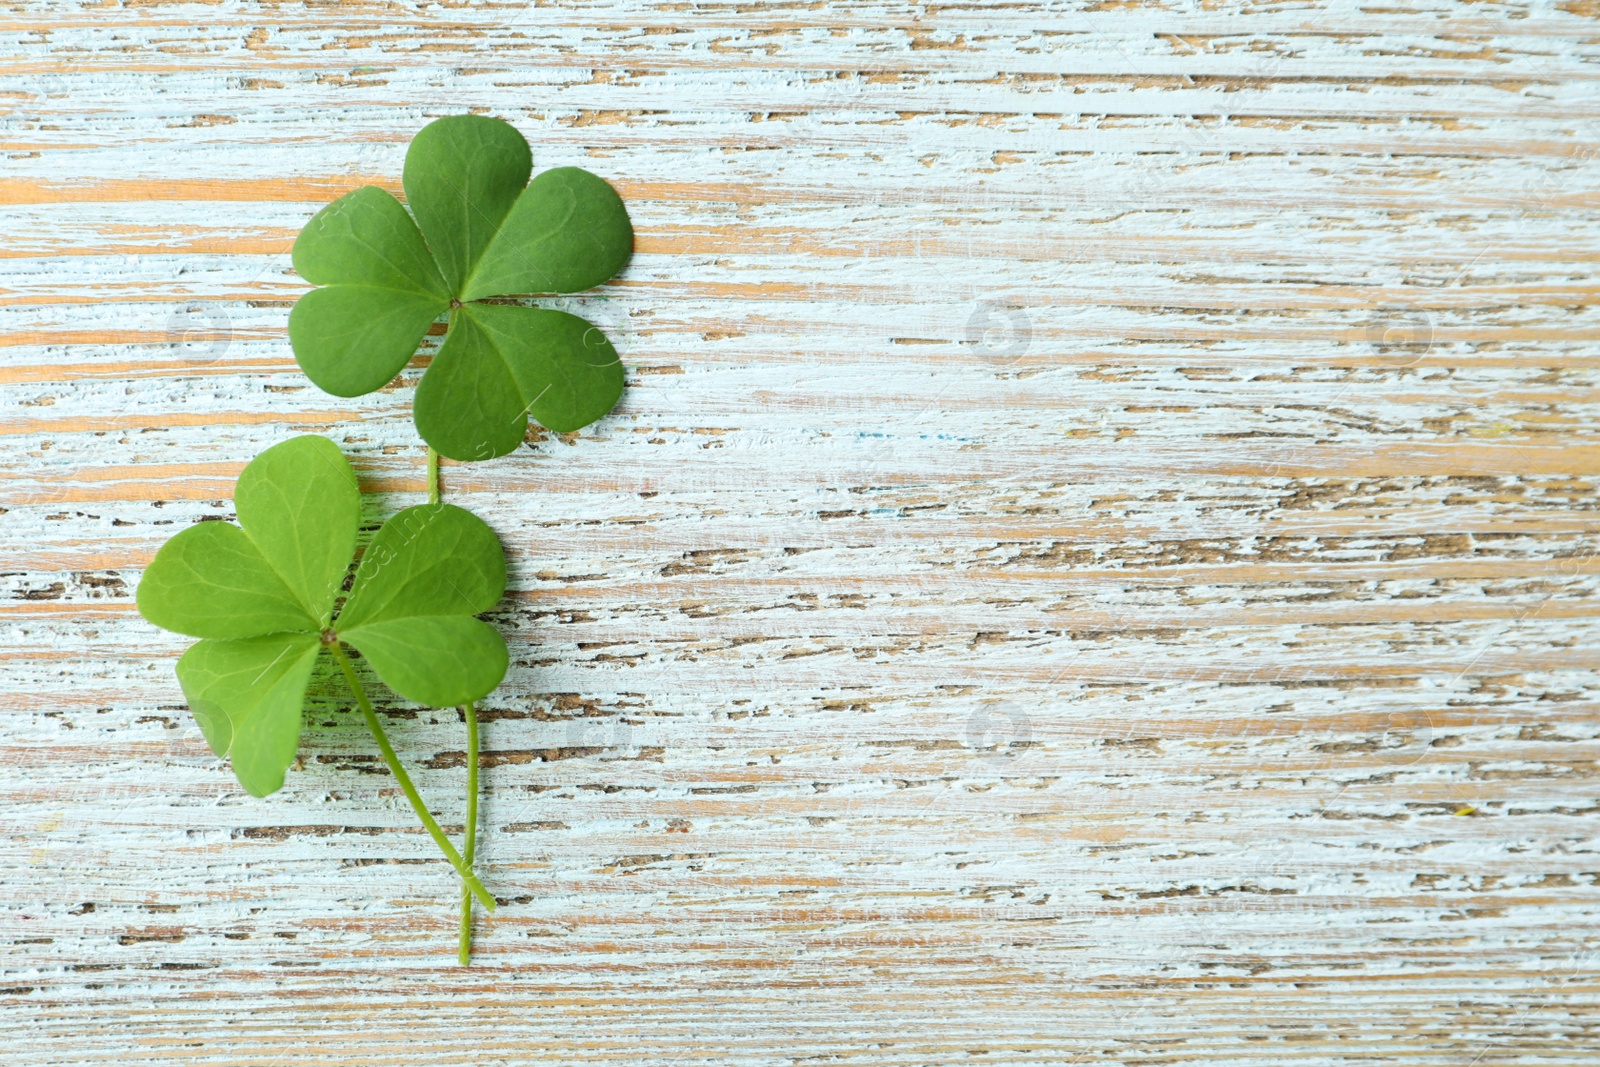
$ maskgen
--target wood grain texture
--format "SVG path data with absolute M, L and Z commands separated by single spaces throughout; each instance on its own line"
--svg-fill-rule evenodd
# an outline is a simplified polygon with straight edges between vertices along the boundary
M 34 2 L 0 4 L 0 584 L 0 823 L 0 1064 L 311 1064 L 1574 1064 L 1600 1058 L 1599 661 L 1600 304 L 1600 7 L 1593 3 L 780 3 Z M 490 520 L 510 553 L 512 673 L 485 706 L 484 878 L 505 904 L 479 931 L 475 967 L 453 966 L 455 885 L 330 681 L 284 792 L 253 801 L 205 747 L 172 676 L 183 642 L 140 621 L 131 594 L 156 547 L 188 522 L 230 515 L 232 479 L 257 450 L 298 432 L 326 432 L 353 456 L 376 522 L 423 490 L 409 399 L 426 355 L 384 392 L 343 402 L 308 385 L 286 344 L 292 236 L 320 203 L 365 181 L 397 189 L 405 143 L 427 118 L 470 109 L 505 117 L 530 137 L 537 166 L 585 165 L 622 189 L 638 229 L 637 257 L 613 285 L 558 302 L 608 330 L 631 371 L 622 407 L 591 429 L 444 475 L 446 496 Z M 457 715 L 386 700 L 381 708 L 434 810 L 459 830 L 464 732 Z

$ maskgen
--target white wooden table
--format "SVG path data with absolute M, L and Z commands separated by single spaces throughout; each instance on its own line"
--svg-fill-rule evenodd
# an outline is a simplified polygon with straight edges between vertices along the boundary
M 1600 1056 L 1596 579 L 1600 9 L 1594 3 L 1184 4 L 651 3 L 16 3 L 0 14 L 0 247 L 3 617 L 0 1064 L 430 1064 L 1575 1064 Z M 131 595 L 154 549 L 189 522 L 229 514 L 233 477 L 259 449 L 299 432 L 328 433 L 354 457 L 378 518 L 420 498 L 424 459 L 409 417 L 417 365 L 392 388 L 354 402 L 324 396 L 297 371 L 286 338 L 292 237 L 317 206 L 367 181 L 397 189 L 405 143 L 428 118 L 472 109 L 513 121 L 534 144 L 536 167 L 582 164 L 622 190 L 638 227 L 637 257 L 615 284 L 559 303 L 608 329 L 631 371 L 619 411 L 574 438 L 537 437 L 513 457 L 444 471 L 447 495 L 493 523 L 512 557 L 511 674 L 486 707 L 484 878 L 506 903 L 479 931 L 474 967 L 453 964 L 455 884 L 331 684 L 283 793 L 251 800 L 205 746 L 172 676 L 183 642 L 142 622 Z M 459 827 L 461 722 L 390 699 L 381 710 L 441 818 Z

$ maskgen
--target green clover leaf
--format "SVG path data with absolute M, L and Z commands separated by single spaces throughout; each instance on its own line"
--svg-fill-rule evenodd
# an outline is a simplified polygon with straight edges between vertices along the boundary
M 503 678 L 509 661 L 505 642 L 494 628 L 474 617 L 492 608 L 504 592 L 506 573 L 502 548 L 487 524 L 454 505 L 434 504 L 404 509 L 383 525 L 364 554 L 342 609 L 336 604 L 355 549 L 361 512 L 357 479 L 339 449 L 324 437 L 303 435 L 267 449 L 242 471 L 234 494 L 239 523 L 203 522 L 181 531 L 159 550 L 137 589 L 137 608 L 148 621 L 168 630 L 202 639 L 177 662 L 178 679 L 208 743 L 219 756 L 228 756 L 243 788 L 259 798 L 279 789 L 298 746 L 304 700 L 316 659 L 325 650 L 347 667 L 343 645 L 360 650 L 379 678 L 403 697 L 438 707 L 464 704 L 489 694 Z
M 514 294 L 581 291 L 609 280 L 631 256 L 633 230 L 621 198 L 604 180 L 580 168 L 556 168 L 532 178 L 531 149 L 517 129 L 498 119 L 467 115 L 438 119 L 418 132 L 406 154 L 402 181 L 410 211 L 386 191 L 372 185 L 350 192 L 318 212 L 300 233 L 293 250 L 294 269 L 317 288 L 301 296 L 291 312 L 288 331 L 298 363 L 316 385 L 337 396 L 356 396 L 377 389 L 400 373 L 437 317 L 449 311 L 447 336 L 417 388 L 414 416 L 419 433 L 438 453 L 456 460 L 481 460 L 510 453 L 524 437 L 529 415 L 557 433 L 579 429 L 610 411 L 621 395 L 625 376 L 614 347 L 599 328 L 566 312 L 484 301 Z

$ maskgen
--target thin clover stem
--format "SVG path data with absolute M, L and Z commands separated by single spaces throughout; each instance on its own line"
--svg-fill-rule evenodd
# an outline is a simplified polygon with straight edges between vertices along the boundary
M 463 708 L 467 730 L 467 798 L 462 856 L 465 864 L 470 868 L 474 861 L 478 815 L 479 769 L 479 731 L 475 703 L 468 701 Z M 464 885 L 461 895 L 458 959 L 461 966 L 470 964 L 472 921 L 472 896 Z
M 367 697 L 349 658 L 340 644 L 335 641 L 326 645 L 342 670 L 368 726 L 374 737 L 386 763 L 430 836 L 461 877 L 466 888 L 492 913 L 495 909 L 495 901 L 445 835 L 425 805 L 389 741 Z
M 469 701 L 463 707 L 468 732 L 467 762 L 468 774 L 466 807 L 462 861 L 470 872 L 474 861 L 478 815 L 479 767 L 479 733 L 475 705 Z M 458 947 L 458 961 L 462 966 L 470 965 L 473 892 L 464 880 L 460 896 L 460 917 Z M 439 479 L 439 453 L 430 444 L 427 448 L 427 483 L 429 504 L 436 507 L 441 501 L 441 489 Z

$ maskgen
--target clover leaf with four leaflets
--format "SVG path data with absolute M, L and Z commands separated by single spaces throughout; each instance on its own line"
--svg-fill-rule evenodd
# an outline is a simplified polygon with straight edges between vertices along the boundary
M 494 606 L 505 591 L 504 553 L 492 529 L 468 511 L 445 503 L 406 508 L 385 523 L 366 549 L 342 608 L 337 602 L 356 547 L 361 505 L 356 477 L 339 448 L 322 436 L 300 436 L 269 448 L 243 469 L 235 490 L 238 523 L 203 521 L 177 534 L 159 550 L 136 590 L 138 609 L 148 622 L 199 639 L 177 662 L 177 677 L 208 744 L 220 756 L 227 755 L 242 786 L 257 797 L 279 789 L 298 746 L 305 695 L 318 654 L 347 644 L 361 651 L 377 676 L 403 697 L 434 706 L 465 704 L 491 692 L 504 676 L 509 660 L 504 640 L 493 627 L 474 617 Z
M 579 429 L 607 413 L 620 397 L 625 376 L 614 347 L 599 328 L 567 312 L 485 301 L 513 294 L 580 291 L 605 282 L 622 269 L 632 253 L 632 227 L 620 197 L 603 179 L 577 167 L 545 171 L 529 182 L 532 164 L 528 143 L 515 128 L 500 120 L 466 114 L 437 120 L 420 130 L 406 153 L 403 175 L 407 206 L 375 185 L 354 190 L 320 210 L 302 230 L 293 249 L 293 266 L 305 280 L 320 287 L 301 296 L 290 314 L 289 335 L 298 363 L 315 384 L 336 396 L 357 396 L 390 382 L 414 355 L 423 336 L 442 313 L 449 312 L 447 336 L 417 388 L 413 413 L 420 436 L 440 454 L 456 460 L 483 460 L 512 452 L 525 436 L 528 415 L 557 433 Z

